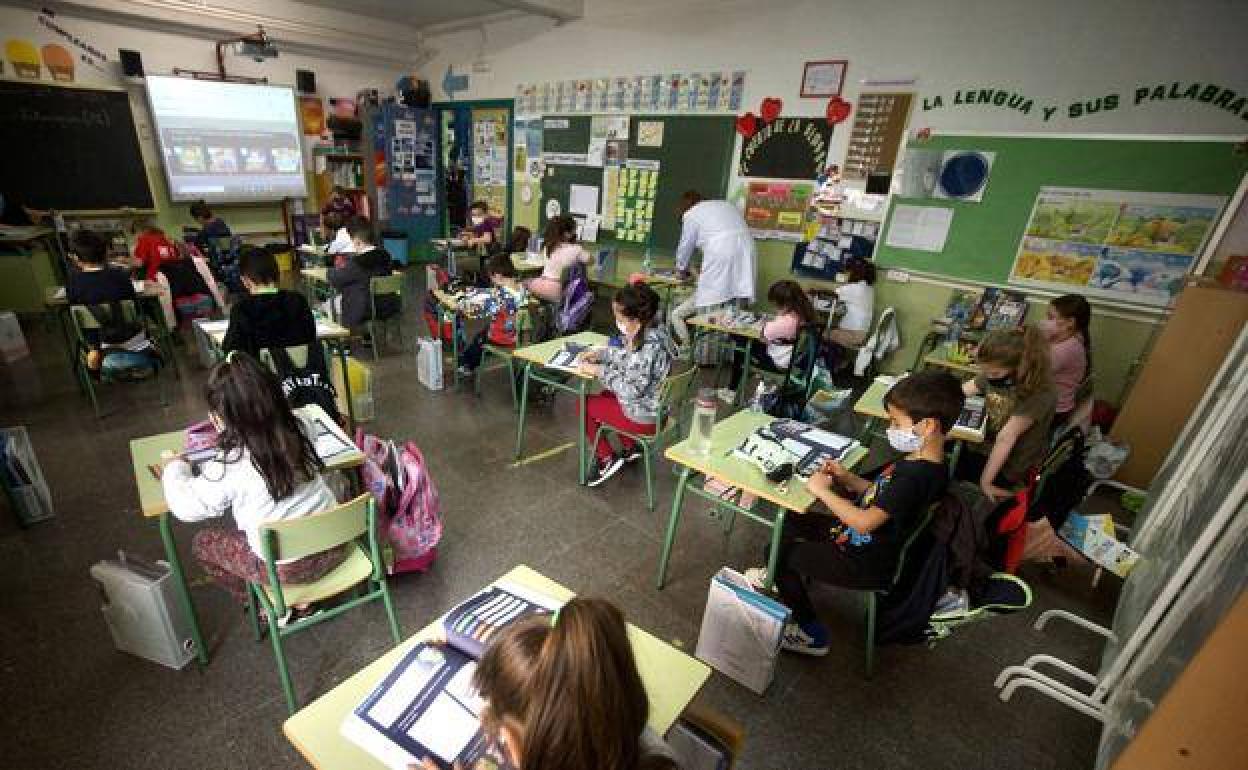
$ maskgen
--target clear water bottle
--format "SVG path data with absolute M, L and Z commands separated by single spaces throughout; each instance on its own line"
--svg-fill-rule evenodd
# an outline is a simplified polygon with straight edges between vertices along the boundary
M 760 380 L 748 406 L 749 411 L 756 413 L 762 413 L 764 410 L 763 402 L 767 391 L 765 383 Z
M 652 255 L 650 247 L 648 245 L 643 253 L 642 272 L 648 275 L 652 273 L 654 268 Z
M 712 443 L 712 433 L 716 418 L 717 399 L 715 389 L 703 388 L 698 391 L 689 437 L 690 451 L 696 454 L 704 455 L 709 454 Z

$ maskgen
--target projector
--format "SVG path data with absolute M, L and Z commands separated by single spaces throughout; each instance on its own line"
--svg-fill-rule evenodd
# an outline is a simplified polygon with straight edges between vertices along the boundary
M 280 55 L 274 42 L 264 37 L 252 38 L 240 40 L 235 46 L 235 52 L 239 55 L 248 57 L 257 62 L 262 62 L 268 59 L 276 58 Z

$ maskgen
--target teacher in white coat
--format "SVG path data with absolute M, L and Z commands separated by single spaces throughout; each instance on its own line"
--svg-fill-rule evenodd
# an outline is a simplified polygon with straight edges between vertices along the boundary
M 753 239 L 743 216 L 736 206 L 724 200 L 707 200 L 696 190 L 683 193 L 677 212 L 683 222 L 676 254 L 676 265 L 684 278 L 690 275 L 689 263 L 695 249 L 702 251 L 702 261 L 694 294 L 671 310 L 669 319 L 681 346 L 689 344 L 690 336 L 685 320 L 694 315 L 742 299 L 753 302 L 755 294 L 756 251 Z

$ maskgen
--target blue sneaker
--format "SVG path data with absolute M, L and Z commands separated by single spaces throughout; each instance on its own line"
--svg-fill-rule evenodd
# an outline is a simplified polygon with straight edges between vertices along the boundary
M 818 621 L 810 621 L 804 624 L 790 623 L 786 624 L 782 635 L 781 648 L 787 651 L 813 656 L 823 656 L 827 654 L 830 648 L 828 629 Z

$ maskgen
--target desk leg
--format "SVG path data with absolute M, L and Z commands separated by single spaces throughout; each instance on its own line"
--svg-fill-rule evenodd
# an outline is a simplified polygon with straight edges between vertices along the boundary
M 660 557 L 656 586 L 656 590 L 662 590 L 665 585 L 668 564 L 677 529 L 679 523 L 685 490 L 691 474 L 691 468 L 683 467 L 677 482 L 666 534 Z
M 745 390 L 749 379 L 752 354 L 751 348 L 753 344 L 746 338 L 742 355 L 744 355 L 744 364 L 742 370 L 742 376 L 736 388 L 736 400 L 734 405 L 739 405 L 745 397 Z M 734 343 L 734 352 L 736 347 Z
M 162 539 L 181 607 L 191 626 L 191 635 L 196 655 L 201 666 L 208 664 L 208 656 L 181 562 L 176 547 L 171 526 L 172 514 L 164 513 L 159 518 L 159 526 Z
M 348 421 L 348 434 L 353 435 L 356 425 L 352 390 L 349 372 L 347 350 L 348 346 L 347 341 L 343 340 L 335 344 L 338 352 L 343 378 Z
M 451 313 L 452 335 L 452 360 L 451 365 L 453 369 L 453 383 L 457 386 L 459 382 L 459 343 L 461 331 L 461 319 L 458 313 Z
M 523 373 L 523 380 L 520 392 L 520 396 L 518 418 L 518 427 L 515 452 L 513 459 L 518 460 L 521 458 L 523 450 L 525 430 L 525 425 L 527 414 L 527 400 L 529 389 L 531 362 L 525 362 Z
M 767 573 L 764 585 L 764 590 L 769 592 L 774 590 L 776 570 L 778 564 L 780 548 L 786 512 L 782 506 L 776 506 L 777 510 L 776 516 L 772 524 L 772 534 L 767 567 Z
M 587 462 L 586 458 L 587 444 L 586 434 L 588 422 L 587 407 L 587 397 L 588 381 L 578 376 L 578 398 L 579 412 L 581 419 L 578 428 L 578 481 L 581 486 L 585 485 L 587 481 Z

